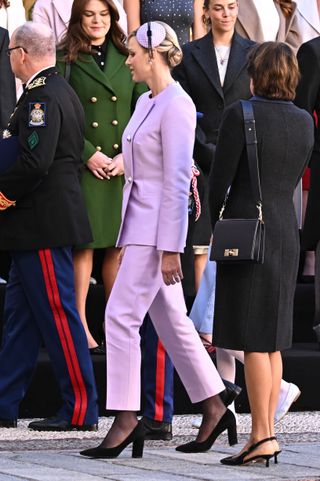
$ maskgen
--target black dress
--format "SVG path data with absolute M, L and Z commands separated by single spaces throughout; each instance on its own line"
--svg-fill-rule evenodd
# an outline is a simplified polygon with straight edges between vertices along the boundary
M 293 302 L 299 258 L 299 236 L 293 201 L 294 188 L 298 182 L 309 159 L 313 144 L 313 122 L 310 115 L 289 102 L 254 98 L 252 99 L 256 124 L 264 219 L 266 231 L 266 247 L 264 264 L 218 265 L 217 273 L 214 321 L 214 341 L 218 347 L 255 352 L 272 352 L 291 347 L 292 330 Z M 218 140 L 215 160 L 209 180 L 210 192 L 210 206 L 212 225 L 217 221 L 226 191 L 231 184 L 231 189 L 224 217 L 246 218 L 257 216 L 257 210 L 252 197 L 245 146 L 242 112 L 240 102 L 236 102 L 227 109 L 224 115 Z
M 190 41 L 190 30 L 192 26 L 194 17 L 194 4 L 193 0 L 141 0 L 140 4 L 140 14 L 141 24 L 151 20 L 155 21 L 157 20 L 165 22 L 174 29 L 178 37 L 179 43 L 182 45 Z

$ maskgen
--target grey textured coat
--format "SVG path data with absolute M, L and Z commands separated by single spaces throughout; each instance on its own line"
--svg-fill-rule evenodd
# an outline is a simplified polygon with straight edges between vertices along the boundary
M 255 352 L 273 352 L 290 347 L 292 336 L 292 324 L 293 302 L 299 258 L 299 240 L 297 223 L 293 203 L 293 192 L 310 157 L 313 144 L 313 124 L 311 116 L 305 111 L 298 108 L 290 102 L 253 98 L 253 105 L 256 123 L 263 206 L 263 214 L 266 231 L 265 263 L 261 265 L 240 264 L 231 266 L 219 265 L 217 271 L 217 278 L 214 323 L 214 335 L 215 345 L 226 348 Z M 209 197 L 212 227 L 216 224 L 227 189 L 231 185 L 230 195 L 224 217 L 251 218 L 257 216 L 257 210 L 253 201 L 246 154 L 242 112 L 240 102 L 236 102 L 226 110 L 220 130 L 215 160 L 209 179 L 210 193 Z

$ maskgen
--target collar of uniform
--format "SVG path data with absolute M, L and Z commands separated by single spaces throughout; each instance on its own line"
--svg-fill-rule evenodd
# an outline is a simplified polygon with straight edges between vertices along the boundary
M 51 65 L 42 69 L 37 72 L 32 76 L 29 78 L 25 85 L 26 89 L 30 83 L 37 77 L 45 72 L 49 69 L 55 68 L 55 65 Z

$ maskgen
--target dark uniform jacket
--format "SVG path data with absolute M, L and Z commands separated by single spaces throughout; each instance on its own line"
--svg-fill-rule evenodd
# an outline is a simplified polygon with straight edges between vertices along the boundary
M 84 142 L 84 115 L 82 107 L 74 91 L 58 73 L 55 68 L 49 68 L 40 72 L 28 86 L 26 91 L 22 96 L 10 121 L 5 136 L 13 135 L 18 136 L 20 151 L 18 158 L 11 168 L 0 175 L 0 209 L 0 249 L 23 250 L 69 246 L 91 241 L 91 232 L 81 192 L 79 180 L 83 164 L 81 159 Z M 9 206 L 14 201 L 15 205 Z
M 316 38 L 303 44 L 300 48 L 297 55 L 301 76 L 297 91 L 295 102 L 298 106 L 305 109 L 312 115 L 314 111 L 318 118 L 318 124 L 315 123 L 314 138 L 315 140 L 314 147 L 310 162 L 311 172 L 311 180 L 305 219 L 302 236 L 302 245 L 305 250 L 314 250 L 317 244 L 320 240 L 320 126 L 319 122 L 320 118 L 320 38 Z
M 15 83 L 14 77 L 11 68 L 9 58 L 6 51 L 8 47 L 9 41 L 8 31 L 0 27 L 0 136 L 7 125 L 10 116 L 13 111 L 16 102 Z

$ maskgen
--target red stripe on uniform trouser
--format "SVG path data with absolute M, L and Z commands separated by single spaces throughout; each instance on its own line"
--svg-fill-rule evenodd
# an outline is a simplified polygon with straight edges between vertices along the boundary
M 39 255 L 41 263 L 49 302 L 56 325 L 58 333 L 61 343 L 71 382 L 75 398 L 74 410 L 71 423 L 75 425 L 83 425 L 87 408 L 87 394 L 85 384 L 83 379 L 68 322 L 67 316 L 61 302 L 59 291 L 55 274 L 52 256 L 50 249 L 39 250 Z
M 163 345 L 159 339 L 158 343 L 156 359 L 156 381 L 155 404 L 155 413 L 154 420 L 159 421 L 163 421 L 164 411 L 163 407 L 164 405 L 165 376 L 165 360 L 166 352 Z

